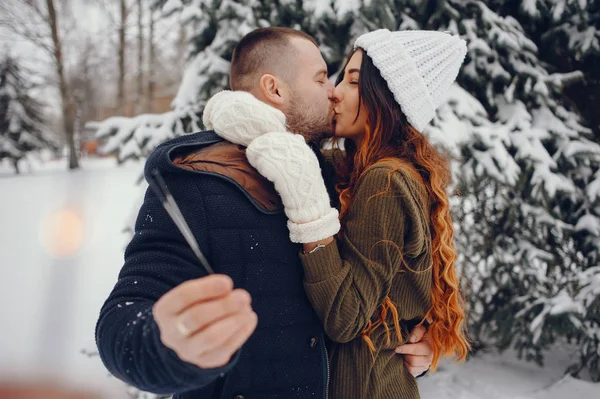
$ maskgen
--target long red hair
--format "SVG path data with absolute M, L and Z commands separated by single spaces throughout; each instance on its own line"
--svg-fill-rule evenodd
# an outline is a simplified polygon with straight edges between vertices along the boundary
M 441 356 L 455 355 L 459 361 L 465 359 L 470 348 L 466 335 L 465 306 L 455 268 L 456 253 L 453 242 L 454 230 L 451 217 L 447 190 L 451 177 L 449 162 L 430 144 L 425 135 L 410 125 L 383 78 L 367 54 L 363 53 L 359 83 L 359 113 L 362 103 L 367 112 L 367 121 L 364 138 L 358 148 L 353 141 L 345 140 L 346 155 L 340 169 L 340 181 L 336 187 L 340 201 L 340 216 L 342 224 L 351 204 L 358 180 L 376 162 L 384 160 L 392 162 L 397 170 L 402 167 L 425 185 L 430 207 L 430 230 L 432 242 L 432 266 L 431 306 L 421 322 L 428 322 L 428 332 L 434 353 L 431 369 L 436 369 Z M 391 314 L 398 339 L 402 340 L 396 305 L 387 296 L 379 308 L 379 319 L 375 322 L 370 322 L 362 333 L 363 338 L 374 353 L 375 347 L 369 335 L 383 324 L 389 341 L 389 329 L 386 319 Z M 338 83 L 343 80 L 343 71 L 338 78 Z

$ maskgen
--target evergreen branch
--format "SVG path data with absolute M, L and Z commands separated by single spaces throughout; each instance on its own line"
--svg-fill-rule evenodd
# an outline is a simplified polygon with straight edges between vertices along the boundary
M 564 73 L 565 74 L 557 73 L 551 74 L 544 78 L 544 80 L 547 84 L 551 84 L 555 89 L 560 90 L 572 85 L 580 82 L 585 79 L 583 72 L 579 71 L 572 71 L 574 72 Z

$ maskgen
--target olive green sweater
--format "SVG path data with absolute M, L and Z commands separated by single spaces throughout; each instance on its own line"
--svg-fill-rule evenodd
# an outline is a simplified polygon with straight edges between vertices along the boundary
M 402 356 L 395 354 L 394 349 L 406 341 L 409 330 L 408 321 L 423 318 L 430 305 L 431 273 L 431 237 L 429 229 L 429 207 L 424 185 L 405 170 L 394 171 L 387 179 L 392 165 L 379 162 L 366 172 L 358 182 L 353 201 L 343 222 L 343 231 L 335 242 L 310 254 L 300 254 L 305 270 L 305 288 L 309 298 L 322 321 L 327 334 L 333 342 L 329 349 L 330 369 L 329 394 L 331 399 L 408 399 L 419 398 L 418 388 L 414 377 L 405 369 Z M 377 352 L 372 353 L 360 335 L 370 320 L 376 321 L 379 316 L 378 307 L 387 296 L 397 305 L 403 340 L 397 340 L 392 318 L 388 317 L 391 342 L 387 343 L 384 327 L 380 326 L 371 336 Z

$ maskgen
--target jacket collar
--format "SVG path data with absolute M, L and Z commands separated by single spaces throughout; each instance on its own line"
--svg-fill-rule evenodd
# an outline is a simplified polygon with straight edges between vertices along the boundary
M 232 181 L 243 190 L 260 210 L 266 213 L 279 213 L 284 209 L 281 200 L 274 188 L 273 184 L 261 175 L 248 163 L 245 152 L 245 147 L 239 146 L 226 141 L 223 141 L 200 148 L 196 147 L 187 152 L 180 153 L 172 159 L 173 164 L 182 169 L 224 177 Z

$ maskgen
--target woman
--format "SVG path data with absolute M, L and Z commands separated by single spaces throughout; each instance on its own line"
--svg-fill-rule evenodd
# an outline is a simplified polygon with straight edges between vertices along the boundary
M 394 353 L 394 348 L 407 341 L 408 330 L 416 324 L 426 322 L 434 350 L 433 370 L 442 355 L 456 355 L 460 361 L 465 358 L 469 348 L 464 329 L 464 308 L 454 267 L 456 256 L 453 244 L 453 231 L 446 188 L 450 180 L 449 164 L 430 144 L 421 131 L 431 120 L 442 95 L 455 79 L 466 52 L 464 41 L 444 33 L 419 31 L 397 32 L 379 30 L 362 36 L 358 39 L 334 90 L 335 114 L 335 137 L 346 138 L 346 155 L 342 156 L 338 186 L 341 229 L 336 238 L 331 237 L 332 215 L 316 158 L 300 136 L 280 132 L 266 133 L 250 142 L 246 153 L 251 164 L 274 184 L 285 206 L 292 241 L 305 244 L 301 257 L 305 270 L 305 289 L 329 336 L 334 342 L 329 346 L 331 369 L 329 392 L 331 398 L 419 398 L 416 380 L 405 370 L 402 359 Z

